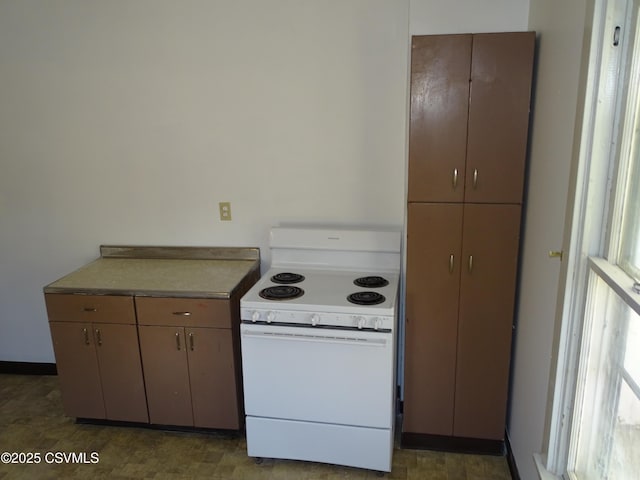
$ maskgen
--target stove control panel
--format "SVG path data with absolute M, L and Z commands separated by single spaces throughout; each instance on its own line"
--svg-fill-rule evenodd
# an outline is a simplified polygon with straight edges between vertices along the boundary
M 274 324 L 284 324 L 307 325 L 313 327 L 322 327 L 329 328 L 333 327 L 342 328 L 350 328 L 362 330 L 369 330 L 387 332 L 394 330 L 395 326 L 395 316 L 346 314 L 323 312 L 284 311 L 250 308 L 241 308 L 241 320 L 244 322 Z

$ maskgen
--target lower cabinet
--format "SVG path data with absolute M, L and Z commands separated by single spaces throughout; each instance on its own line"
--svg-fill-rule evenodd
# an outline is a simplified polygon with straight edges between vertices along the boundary
M 160 298 L 104 295 L 56 294 L 47 293 L 45 297 L 65 414 L 71 417 L 222 429 L 241 429 L 243 416 L 241 382 L 239 375 L 239 337 L 231 327 L 239 321 L 238 297 L 230 300 L 183 298 Z
M 403 434 L 420 434 L 494 440 L 502 440 L 504 436 L 511 341 L 519 242 L 520 205 L 474 204 L 448 204 L 410 203 L 408 213 L 405 366 L 405 385 Z
M 65 414 L 74 417 L 136 422 L 148 422 L 147 408 L 135 317 L 132 297 L 47 294 L 45 298 L 49 315 L 51 332 Z
M 238 429 L 241 425 L 241 411 L 239 401 L 232 333 L 230 303 L 225 300 L 199 299 L 155 298 L 137 297 L 136 302 L 138 316 L 140 345 L 144 370 L 150 421 L 156 424 L 190 426 L 207 428 Z

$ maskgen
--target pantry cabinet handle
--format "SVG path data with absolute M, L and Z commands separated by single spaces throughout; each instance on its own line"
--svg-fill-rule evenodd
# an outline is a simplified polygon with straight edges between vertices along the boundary
M 194 335 L 191 331 L 189 334 L 189 338 L 190 350 L 193 351 L 194 351 Z
M 100 329 L 96 329 L 95 331 L 98 345 L 101 346 L 102 344 L 101 332 Z
M 455 255 L 451 254 L 449 260 L 449 272 L 452 273 L 453 273 L 454 269 L 454 256 Z
M 88 330 L 87 328 L 83 328 L 83 330 L 84 340 L 86 345 L 90 345 L 89 335 Z
M 473 178 L 473 188 L 475 189 L 477 188 L 478 172 L 478 168 L 474 169 Z
M 469 273 L 471 273 L 473 269 L 473 255 L 470 255 L 468 265 Z
M 175 335 L 176 340 L 176 344 L 177 350 L 181 350 L 181 347 L 180 336 L 179 332 L 176 332 Z
M 191 312 L 187 311 L 177 311 L 172 313 L 172 314 L 178 316 L 190 316 L 191 314 Z
M 458 182 L 458 169 L 456 168 L 453 169 L 452 181 L 452 185 L 454 190 L 456 189 Z
M 86 312 L 97 312 L 97 308 L 93 307 L 84 307 L 83 311 Z

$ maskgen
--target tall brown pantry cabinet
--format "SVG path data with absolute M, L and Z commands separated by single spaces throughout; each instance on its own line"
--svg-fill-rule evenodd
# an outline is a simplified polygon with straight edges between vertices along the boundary
M 535 41 L 535 32 L 418 36 L 412 39 L 407 238 L 406 327 L 402 445 L 487 451 L 501 451 L 504 438 L 509 368 L 518 258 L 520 225 L 528 131 L 530 97 Z

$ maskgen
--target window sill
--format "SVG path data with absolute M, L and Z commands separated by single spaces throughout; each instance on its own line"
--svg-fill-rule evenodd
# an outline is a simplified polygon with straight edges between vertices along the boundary
M 605 259 L 598 257 L 589 257 L 589 265 L 592 270 L 618 295 L 640 316 L 640 294 L 633 291 L 634 280 L 619 267 L 610 263 Z
M 553 474 L 546 469 L 544 462 L 540 454 L 534 454 L 533 456 L 535 465 L 539 476 L 540 480 L 563 480 L 558 475 Z

